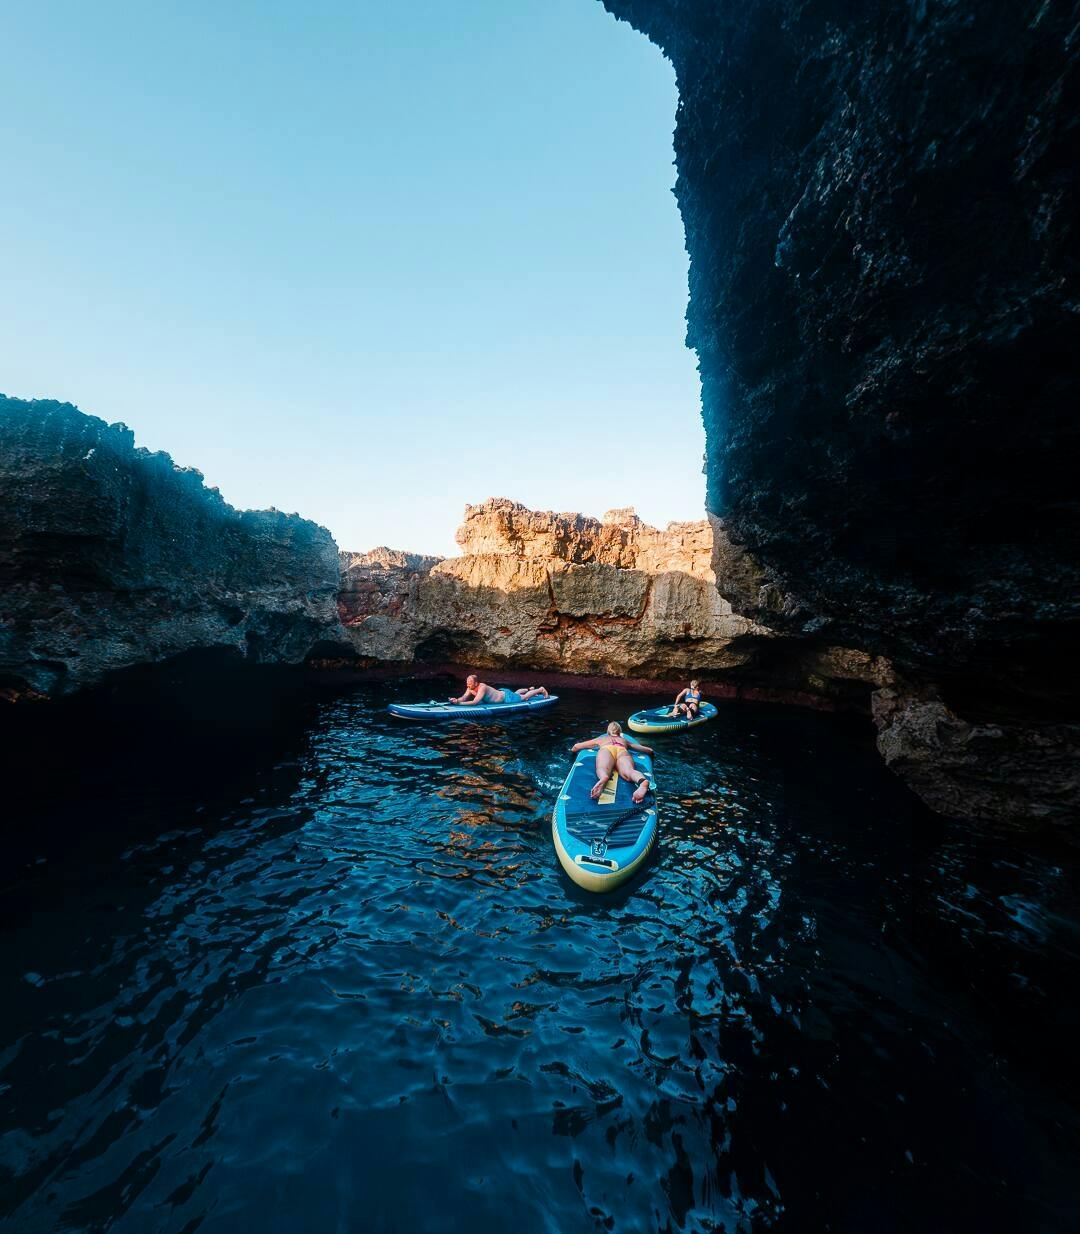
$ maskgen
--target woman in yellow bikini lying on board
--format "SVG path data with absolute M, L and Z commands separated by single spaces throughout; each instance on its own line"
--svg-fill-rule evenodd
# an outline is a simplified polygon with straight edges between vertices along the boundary
M 597 748 L 596 763 L 597 782 L 590 791 L 590 797 L 597 800 L 615 769 L 621 778 L 637 785 L 631 800 L 641 803 L 649 789 L 649 779 L 636 768 L 629 750 L 651 755 L 655 752 L 650 748 L 624 736 L 620 724 L 614 720 L 607 727 L 607 735 L 576 743 L 572 748 L 573 754 L 588 748 Z

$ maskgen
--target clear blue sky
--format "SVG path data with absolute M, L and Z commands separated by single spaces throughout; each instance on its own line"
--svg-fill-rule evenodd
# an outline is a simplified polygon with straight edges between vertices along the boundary
M 343 548 L 398 547 L 448 553 L 465 503 L 501 494 L 538 507 L 594 512 L 632 503 L 651 521 L 703 516 L 702 438 L 694 357 L 683 346 L 687 261 L 674 197 L 671 137 L 676 97 L 672 70 L 654 47 L 592 0 L 375 0 L 72 2 L 41 0 L 0 10 L 0 140 L 3 295 L 0 299 L 0 390 L 15 396 L 69 399 L 87 412 L 131 425 L 139 443 L 199 468 L 233 505 L 297 510 L 329 527 Z

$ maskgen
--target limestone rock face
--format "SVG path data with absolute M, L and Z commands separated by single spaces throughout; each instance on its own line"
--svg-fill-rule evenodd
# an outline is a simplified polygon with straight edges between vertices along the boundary
M 418 602 L 419 582 L 442 559 L 380 547 L 366 553 L 340 552 L 340 588 L 338 600 L 339 612 L 350 646 L 365 660 L 376 662 L 396 662 L 412 660 L 417 642 L 422 638 Z
M 441 560 L 379 550 L 371 554 L 342 554 L 342 618 L 357 655 L 363 660 L 463 660 L 475 665 L 609 676 L 656 677 L 734 668 L 746 662 L 756 638 L 770 638 L 769 632 L 736 615 L 717 591 L 711 563 L 712 532 L 708 522 L 672 523 L 663 532 L 644 523 L 630 510 L 613 511 L 600 520 L 581 515 L 533 511 L 504 498 L 468 507 L 456 539 L 465 551 L 461 557 Z
M 577 513 L 539 512 L 505 498 L 494 498 L 467 508 L 455 538 L 465 555 L 501 554 L 581 564 L 602 564 L 627 569 L 637 568 L 653 573 L 678 570 L 699 578 L 709 577 L 713 547 L 711 528 L 703 521 L 670 524 L 662 531 L 643 522 L 631 507 L 608 511 L 601 520 Z
M 1080 324 L 1080 138 L 1075 121 L 1080 93 L 1076 3 L 988 0 L 984 3 L 804 0 L 602 0 L 658 44 L 674 64 L 680 99 L 675 128 L 676 188 L 690 261 L 687 341 L 698 354 L 707 445 L 708 508 L 722 523 L 716 577 L 736 611 L 789 637 L 817 636 L 890 659 L 918 692 L 941 687 L 952 713 L 983 734 L 986 719 L 1042 768 L 1049 813 L 1054 814 L 1062 757 L 1040 737 L 1052 716 L 1077 717 L 1077 634 L 1080 629 L 1080 489 L 1077 484 Z M 914 726 L 890 722 L 890 763 L 923 794 L 973 816 L 1006 820 L 1015 808 L 989 740 L 966 741 L 963 774 L 953 746 L 917 740 Z M 956 793 L 924 789 L 933 761 L 956 772 Z M 969 794 L 979 765 L 998 790 Z M 1040 772 L 1030 767 L 1025 792 L 1036 796 Z M 896 753 L 905 733 L 915 742 L 907 759 Z
M 61 695 L 96 683 L 111 670 L 160 661 L 193 649 L 231 648 L 256 663 L 301 662 L 316 643 L 343 639 L 337 612 L 338 553 L 329 532 L 313 523 L 278 511 L 236 511 L 193 470 L 178 468 L 167 455 L 136 448 L 130 430 L 81 413 L 72 405 L 49 401 L 24 401 L 0 396 L 0 685 L 10 694 Z

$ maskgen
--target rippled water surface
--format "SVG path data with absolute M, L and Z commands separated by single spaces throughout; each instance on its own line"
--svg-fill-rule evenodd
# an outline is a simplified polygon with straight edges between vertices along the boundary
M 5 885 L 0 1026 L 0 1229 L 24 1231 L 596 1231 L 1065 1231 L 1077 1228 L 1077 1122 L 1073 1071 L 1079 982 L 1076 859 L 1047 840 L 1020 846 L 929 818 L 877 763 L 864 728 L 825 716 L 740 705 L 692 733 L 655 738 L 662 844 L 647 874 L 607 899 L 576 890 L 557 867 L 548 822 L 572 742 L 649 700 L 580 693 L 544 715 L 423 727 L 386 716 L 390 696 L 428 697 L 433 687 L 414 683 L 303 699 L 260 719 L 255 737 L 234 757 L 224 722 L 208 744 L 145 716 L 141 741 L 109 741 L 106 717 L 86 724 L 93 758 L 52 748 L 23 765 L 9 834 L 20 836 Z

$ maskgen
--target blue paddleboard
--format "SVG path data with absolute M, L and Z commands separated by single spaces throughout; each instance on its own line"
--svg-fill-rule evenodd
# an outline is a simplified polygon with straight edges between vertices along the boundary
M 439 702 L 434 700 L 427 703 L 410 704 L 396 703 L 389 704 L 388 709 L 391 714 L 406 718 L 433 720 L 454 719 L 464 719 L 538 711 L 557 703 L 558 696 L 551 695 L 546 698 L 538 697 L 523 702 L 483 703 L 472 705 L 452 704 L 446 701 Z
M 718 713 L 716 706 L 704 701 L 700 706 L 699 713 L 693 720 L 689 720 L 683 715 L 672 717 L 668 714 L 671 710 L 671 704 L 658 708 L 642 710 L 629 717 L 627 724 L 632 731 L 639 733 L 657 733 L 678 731 L 699 725 L 715 717 Z
M 651 788 L 639 805 L 630 800 L 635 787 L 613 774 L 597 801 L 591 800 L 590 791 L 596 780 L 595 767 L 596 749 L 579 751 L 558 797 L 552 816 L 553 843 L 562 868 L 576 884 L 590 891 L 608 891 L 625 882 L 645 863 L 655 843 L 658 832 L 658 817 L 651 757 L 631 750 L 635 767 L 650 778 Z

